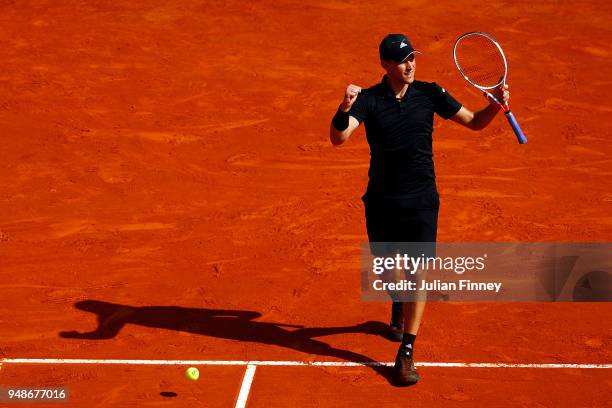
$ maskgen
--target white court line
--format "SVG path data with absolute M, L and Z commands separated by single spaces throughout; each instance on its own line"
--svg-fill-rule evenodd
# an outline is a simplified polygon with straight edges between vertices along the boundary
M 314 366 L 339 367 L 372 366 L 393 366 L 394 362 L 343 362 L 321 361 L 268 361 L 218 360 L 145 360 L 123 359 L 76 359 L 4 358 L 0 360 L 0 365 L 5 364 L 77 364 L 126 365 L 190 365 L 231 366 Z M 544 363 L 471 363 L 449 362 L 416 362 L 415 366 L 426 367 L 442 367 L 451 368 L 455 367 L 478 368 L 542 368 L 561 369 L 565 368 L 574 369 L 612 369 L 612 364 Z
M 253 380 L 257 366 L 253 364 L 248 364 L 245 373 L 235 407 L 238 408 L 245 408 L 250 391 Z

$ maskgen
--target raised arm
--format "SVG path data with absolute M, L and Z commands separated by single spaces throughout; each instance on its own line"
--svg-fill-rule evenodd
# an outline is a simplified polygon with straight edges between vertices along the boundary
M 350 110 L 361 91 L 361 87 L 351 84 L 348 85 L 342 102 L 332 120 L 330 127 L 330 140 L 333 145 L 339 145 L 345 142 L 353 132 L 359 125 L 359 121 L 354 117 L 350 115 Z
M 473 112 L 463 106 L 460 109 L 455 115 L 451 117 L 451 120 L 464 126 L 472 130 L 481 130 L 488 126 L 501 108 L 498 103 L 488 98 L 489 103 L 486 107 L 476 112 Z M 507 84 L 502 87 L 498 88 L 493 94 L 504 103 L 508 101 L 510 97 Z

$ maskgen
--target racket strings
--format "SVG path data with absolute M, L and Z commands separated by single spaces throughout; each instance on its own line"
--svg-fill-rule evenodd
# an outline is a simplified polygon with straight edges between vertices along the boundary
M 504 58 L 497 46 L 489 39 L 481 35 L 473 35 L 462 38 L 457 44 L 455 52 L 455 61 L 459 69 L 468 80 L 479 87 L 486 88 L 492 88 L 502 83 L 506 73 L 506 66 Z

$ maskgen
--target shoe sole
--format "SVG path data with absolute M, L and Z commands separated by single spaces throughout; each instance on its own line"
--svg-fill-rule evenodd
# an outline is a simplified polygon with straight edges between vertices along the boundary
M 407 386 L 417 384 L 420 379 L 421 378 L 415 379 L 411 379 L 403 377 L 396 377 L 395 379 L 397 384 L 400 385 Z

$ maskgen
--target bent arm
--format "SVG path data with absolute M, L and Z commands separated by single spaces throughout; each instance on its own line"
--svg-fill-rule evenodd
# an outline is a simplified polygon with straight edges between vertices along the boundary
M 463 106 L 459 110 L 455 115 L 451 117 L 451 120 L 475 131 L 481 130 L 488 126 L 499 111 L 500 107 L 497 103 L 493 103 L 479 111 L 473 112 Z
M 508 84 L 504 84 L 492 91 L 491 91 L 495 97 L 494 99 L 487 97 L 489 104 L 484 108 L 476 112 L 473 112 L 462 106 L 456 114 L 451 117 L 452 120 L 472 130 L 481 130 L 487 127 L 500 110 L 500 104 L 496 101 L 501 101 L 507 108 L 507 104 L 510 97 L 509 88 Z
M 335 128 L 333 124 L 330 124 L 330 140 L 333 145 L 336 146 L 343 144 L 350 136 L 353 132 L 359 126 L 359 122 L 353 116 L 349 116 L 349 122 L 348 126 L 345 130 L 341 131 Z

